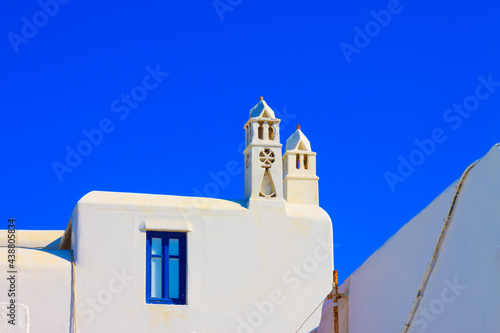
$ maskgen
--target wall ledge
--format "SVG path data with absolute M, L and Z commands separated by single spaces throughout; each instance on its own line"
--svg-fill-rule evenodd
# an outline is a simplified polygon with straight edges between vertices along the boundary
M 179 219 L 168 219 L 170 218 L 161 219 L 155 218 L 157 219 L 143 219 L 140 228 L 141 231 L 171 231 L 192 232 L 192 224 L 189 220 Z

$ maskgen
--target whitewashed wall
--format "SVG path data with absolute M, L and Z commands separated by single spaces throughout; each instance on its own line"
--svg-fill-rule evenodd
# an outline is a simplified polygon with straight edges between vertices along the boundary
M 71 260 L 69 251 L 49 249 L 37 249 L 17 248 L 16 269 L 16 306 L 16 327 L 14 328 L 3 319 L 5 313 L 3 303 L 7 303 L 11 300 L 6 293 L 9 288 L 7 260 L 7 247 L 0 247 L 0 268 L 2 272 L 0 280 L 0 303 L 1 307 L 0 316 L 0 332 L 31 333 L 69 333 L 69 328 L 71 305 Z M 17 244 L 22 247 L 22 242 Z
M 330 291 L 333 266 L 332 228 L 329 216 L 319 206 L 287 204 L 283 201 L 252 202 L 249 210 L 236 202 L 214 199 L 103 192 L 91 192 L 79 201 L 73 213 L 73 246 L 77 270 L 76 288 L 78 309 L 77 326 L 79 332 L 106 332 L 110 331 L 131 332 L 243 332 L 295 332 L 306 318 Z M 145 304 L 146 229 L 187 231 L 188 272 L 187 277 L 187 305 Z M 304 326 L 301 332 L 308 332 L 318 324 L 320 314 L 319 310 Z
M 436 263 L 409 331 L 411 333 L 474 332 L 500 332 L 500 302 L 499 298 L 500 292 L 500 148 L 497 144 L 471 170 L 462 187 L 443 243 Z M 340 332 L 359 333 L 371 332 L 376 333 L 401 332 L 406 321 L 422 279 L 430 261 L 455 192 L 456 181 L 392 237 L 346 280 L 340 290 L 349 293 L 348 302 L 341 303 L 340 312 L 342 318 L 348 318 L 348 326 Z M 321 332 L 330 330 L 333 324 L 325 318 Z M 331 304 L 325 304 L 324 313 L 331 312 Z

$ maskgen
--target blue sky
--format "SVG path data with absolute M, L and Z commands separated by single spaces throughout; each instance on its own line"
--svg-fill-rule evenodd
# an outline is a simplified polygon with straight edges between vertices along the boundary
M 2 103 L 0 140 L 2 149 L 0 218 L 5 221 L 14 215 L 20 229 L 64 229 L 76 202 L 91 190 L 149 193 L 191 196 L 198 194 L 236 200 L 243 197 L 243 172 L 235 172 L 226 186 L 209 187 L 213 175 L 226 170 L 233 160 L 242 165 L 243 157 L 239 148 L 244 139 L 243 124 L 261 95 L 283 120 L 281 135 L 283 144 L 298 122 L 318 155 L 318 174 L 320 178 L 320 203 L 333 219 L 335 243 L 335 265 L 342 281 L 372 253 L 460 175 L 467 166 L 485 154 L 500 138 L 500 4 L 492 1 L 469 2 L 416 0 L 410 1 L 265 1 L 255 0 L 119 2 L 43 1 L 7 1 L 0 17 L 0 38 Z M 68 158 L 72 150 L 83 154 Z

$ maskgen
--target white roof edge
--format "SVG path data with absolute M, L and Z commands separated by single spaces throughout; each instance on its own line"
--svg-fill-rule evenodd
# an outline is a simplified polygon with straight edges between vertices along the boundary
M 349 279 L 353 276 L 365 266 L 365 264 L 368 264 L 373 257 L 387 244 L 399 234 L 404 228 L 408 225 L 420 215 L 436 201 L 440 198 L 446 195 L 460 180 L 460 178 L 458 178 L 447 187 L 428 204 L 408 221 L 397 231 L 391 236 L 378 248 L 353 272 L 352 271 L 351 275 L 339 286 L 341 289 L 345 282 L 351 280 Z M 500 143 L 495 143 L 497 144 L 493 145 L 487 153 L 477 160 L 478 164 L 485 156 L 489 154 L 495 149 L 500 153 Z M 466 168 L 463 169 L 466 170 Z
M 171 195 L 153 194 L 118 192 L 96 191 L 91 191 L 81 198 L 77 204 L 102 204 L 126 206 L 146 206 L 169 207 L 176 208 L 189 207 L 222 210 L 237 210 L 246 211 L 241 202 L 215 198 L 179 196 Z
M 16 247 L 41 248 L 51 248 L 55 249 L 58 247 L 60 238 L 61 238 L 65 230 L 16 230 Z M 0 230 L 0 247 L 4 247 L 8 245 L 8 230 Z

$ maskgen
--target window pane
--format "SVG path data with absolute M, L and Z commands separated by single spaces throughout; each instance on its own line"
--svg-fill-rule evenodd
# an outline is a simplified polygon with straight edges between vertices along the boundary
M 179 298 L 179 259 L 169 259 L 169 291 L 168 289 L 169 294 L 169 298 Z
M 162 255 L 162 239 L 160 238 L 152 238 L 151 249 L 153 255 Z
M 151 258 L 151 297 L 156 297 L 161 298 L 162 296 L 162 259 L 160 258 Z
M 177 239 L 169 239 L 169 255 L 179 255 L 179 240 Z

